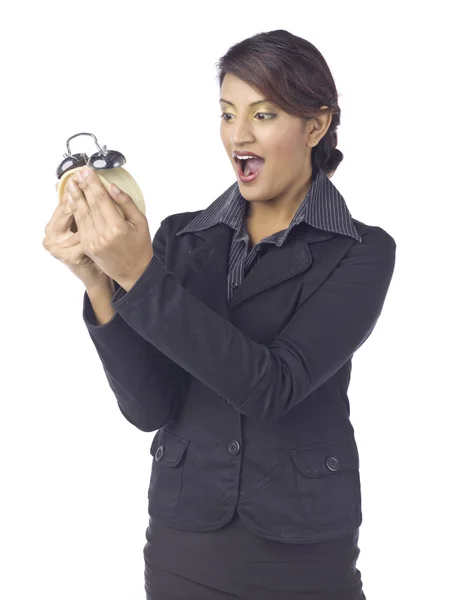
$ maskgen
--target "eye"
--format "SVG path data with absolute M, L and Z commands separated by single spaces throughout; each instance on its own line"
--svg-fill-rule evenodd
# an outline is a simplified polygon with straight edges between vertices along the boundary
M 255 114 L 257 115 L 262 115 L 268 118 L 256 119 L 257 120 L 268 120 L 273 118 L 277 116 L 273 113 L 267 113 L 259 112 Z M 232 116 L 230 113 L 221 113 L 220 118 L 227 122 L 231 119 L 229 119 L 225 117 Z
M 269 120 L 270 118 L 274 118 L 276 115 L 272 113 L 265 113 L 259 112 L 255 114 L 258 115 L 263 115 L 268 116 L 268 119 L 256 119 L 259 120 Z

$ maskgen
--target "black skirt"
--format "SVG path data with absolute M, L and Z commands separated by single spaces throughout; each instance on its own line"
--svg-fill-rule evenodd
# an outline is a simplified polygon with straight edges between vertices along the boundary
M 361 575 L 355 564 L 360 552 L 358 545 L 358 529 L 346 537 L 325 542 L 302 544 L 283 543 L 263 538 L 249 530 L 236 514 L 234 520 L 222 529 L 213 532 L 197 533 L 177 530 L 151 518 L 146 533 L 146 543 L 143 551 L 145 564 L 144 576 L 146 600 L 366 600 L 362 587 Z

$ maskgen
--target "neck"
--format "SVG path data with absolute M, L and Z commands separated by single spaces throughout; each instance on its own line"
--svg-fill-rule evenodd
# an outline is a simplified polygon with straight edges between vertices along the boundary
M 252 201 L 247 203 L 247 209 L 245 217 L 246 223 L 254 225 L 261 228 L 277 230 L 286 229 L 300 206 L 305 199 L 312 184 L 312 172 L 310 168 L 299 180 L 297 180 L 291 188 L 281 195 L 265 201 Z

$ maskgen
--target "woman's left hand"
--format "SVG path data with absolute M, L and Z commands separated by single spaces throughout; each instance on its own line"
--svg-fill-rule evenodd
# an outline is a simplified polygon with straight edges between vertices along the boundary
M 70 184 L 76 178 L 70 178 L 68 185 L 73 202 L 70 206 L 76 222 L 85 254 L 91 258 L 103 272 L 117 282 L 124 290 L 129 291 L 147 268 L 153 256 L 152 242 L 146 217 L 138 208 L 129 195 L 120 190 L 116 193 L 114 189 L 110 192 L 105 188 L 96 173 L 87 166 L 77 173 L 76 183 Z M 123 210 L 124 217 L 118 212 L 116 204 Z M 88 177 L 79 177 L 86 172 Z

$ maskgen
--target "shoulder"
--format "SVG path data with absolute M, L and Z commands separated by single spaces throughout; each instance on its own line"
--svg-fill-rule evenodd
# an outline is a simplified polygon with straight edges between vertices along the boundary
M 396 249 L 396 242 L 392 235 L 380 226 L 366 224 L 356 219 L 352 218 L 352 221 L 358 233 L 362 237 L 362 242 L 355 245 L 373 247 L 381 247 L 391 251 Z
M 394 272 L 396 260 L 396 244 L 395 240 L 391 234 L 381 227 L 376 225 L 369 225 L 353 218 L 353 223 L 363 241 L 356 241 L 352 245 L 347 253 L 343 258 L 339 266 L 344 272 L 352 274 L 348 280 L 354 278 L 358 281 L 371 281 L 388 285 Z

